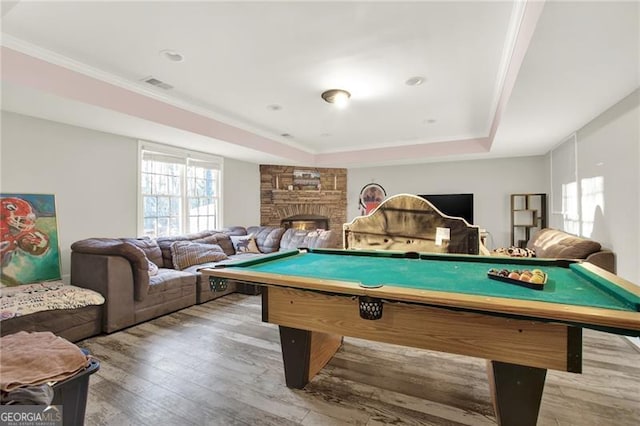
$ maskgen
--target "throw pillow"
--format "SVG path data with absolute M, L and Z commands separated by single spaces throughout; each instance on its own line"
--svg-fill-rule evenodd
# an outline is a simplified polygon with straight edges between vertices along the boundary
M 498 248 L 493 251 L 493 254 L 512 257 L 535 257 L 535 251 L 531 249 L 527 248 L 511 247 L 506 248 Z
M 215 262 L 227 259 L 227 256 L 218 245 L 210 244 L 195 243 L 190 241 L 176 241 L 171 246 L 172 261 L 175 270 L 181 270 L 194 265 L 210 262 Z
M 236 254 L 249 253 L 261 253 L 257 246 L 256 242 L 253 235 L 238 236 L 230 236 L 230 237 L 234 247 Z
M 153 262 L 149 260 L 148 261 L 148 270 L 149 276 L 153 276 L 157 275 L 159 270 L 157 265 Z

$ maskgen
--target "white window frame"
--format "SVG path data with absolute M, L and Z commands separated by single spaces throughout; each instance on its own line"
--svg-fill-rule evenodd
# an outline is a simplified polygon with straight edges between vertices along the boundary
M 182 219 L 180 225 L 183 233 L 192 232 L 188 230 L 189 223 L 189 211 L 186 180 L 186 167 L 189 161 L 203 162 L 216 166 L 219 172 L 217 193 L 218 197 L 217 228 L 221 228 L 223 223 L 223 176 L 224 176 L 223 169 L 224 163 L 222 157 L 197 151 L 189 150 L 166 145 L 153 142 L 138 140 L 137 199 L 137 234 L 144 237 L 144 209 L 143 205 L 144 199 L 142 192 L 142 167 L 143 151 L 151 151 L 163 155 L 174 157 L 184 162 L 185 168 L 185 172 L 182 177 L 181 187 L 182 209 Z

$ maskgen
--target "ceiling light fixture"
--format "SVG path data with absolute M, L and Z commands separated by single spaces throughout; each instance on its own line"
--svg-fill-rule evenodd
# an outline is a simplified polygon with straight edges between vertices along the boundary
M 167 59 L 173 62 L 180 62 L 184 61 L 184 56 L 178 52 L 168 49 L 166 49 L 159 52 L 163 56 Z
M 326 102 L 334 104 L 339 108 L 343 108 L 347 105 L 351 95 L 348 91 L 340 89 L 332 89 L 326 91 L 321 94 L 321 96 Z

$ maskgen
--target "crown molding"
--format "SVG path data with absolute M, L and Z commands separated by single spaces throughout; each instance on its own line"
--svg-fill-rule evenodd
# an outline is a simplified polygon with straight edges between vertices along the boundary
M 145 86 L 144 82 L 134 82 L 116 75 L 99 69 L 10 35 L 2 32 L 0 45 L 30 56 L 81 74 L 135 93 L 205 117 L 238 128 L 292 147 L 311 154 L 317 154 L 307 147 L 273 133 L 259 129 L 203 107 L 198 106 Z

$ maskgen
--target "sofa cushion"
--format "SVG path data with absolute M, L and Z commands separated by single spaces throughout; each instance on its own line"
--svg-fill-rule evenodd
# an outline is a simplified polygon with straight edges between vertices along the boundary
M 173 287 L 191 286 L 195 286 L 197 278 L 194 274 L 182 271 L 164 268 L 160 268 L 158 274 L 150 278 L 149 294 L 153 294 L 166 291 Z
M 201 242 L 213 244 L 217 244 L 222 247 L 223 250 L 228 256 L 235 253 L 231 246 L 231 242 L 225 243 L 223 240 L 222 245 L 218 240 L 218 238 L 226 238 L 227 236 L 219 231 L 203 231 L 190 234 L 177 235 L 170 237 L 158 237 L 157 241 L 161 251 L 162 251 L 162 265 L 157 265 L 166 268 L 173 268 L 173 258 L 171 254 L 171 245 L 177 241 L 186 241 Z
M 282 237 L 279 250 L 282 251 L 291 250 L 299 248 L 306 247 L 305 240 L 309 232 L 310 231 L 290 228 L 285 231 Z
M 306 238 L 306 247 L 311 248 L 329 248 L 334 247 L 335 241 L 335 233 L 330 230 L 318 230 L 314 231 L 310 231 Z
M 181 270 L 190 266 L 208 262 L 214 262 L 226 259 L 227 256 L 219 245 L 215 244 L 206 244 L 187 241 L 176 241 L 171 246 L 172 259 L 174 269 Z
M 257 245 L 253 235 L 241 236 L 234 236 L 230 236 L 233 245 L 235 250 L 235 254 L 250 253 L 261 253 Z
M 235 254 L 235 249 L 232 243 L 231 239 L 229 235 L 221 232 L 216 232 L 206 237 L 201 239 L 197 239 L 193 240 L 193 242 L 213 244 L 216 244 L 220 246 L 225 254 L 229 256 Z
M 162 253 L 160 248 L 156 241 L 148 237 L 143 237 L 141 238 L 122 238 L 121 240 L 129 243 L 139 248 L 144 252 L 148 259 L 154 263 L 158 266 L 162 266 L 163 264 Z
M 545 228 L 537 232 L 529 242 L 527 248 L 533 249 L 536 253 L 536 257 L 545 258 L 555 258 L 584 259 L 591 254 L 600 250 L 601 246 L 598 242 L 566 233 L 559 230 L 549 228 Z
M 171 236 L 159 237 L 156 240 L 161 250 L 163 261 L 163 265 L 158 265 L 167 268 L 173 268 L 173 260 L 171 250 L 171 246 L 174 242 L 179 241 L 188 241 L 192 240 L 203 239 L 211 235 L 211 232 L 198 232 L 200 233 L 184 234 L 175 236 Z
M 263 253 L 271 253 L 279 250 L 281 239 L 286 229 L 280 227 L 256 226 L 247 228 L 247 232 L 253 235 L 256 240 L 258 249 Z
M 281 240 L 280 251 L 290 250 L 300 248 L 333 248 L 335 243 L 334 232 L 330 230 L 300 230 L 291 228 L 286 230 Z
M 134 284 L 134 296 L 136 301 L 142 301 L 148 292 L 149 280 L 149 260 L 142 249 L 135 245 L 121 239 L 107 238 L 91 238 L 74 242 L 71 246 L 72 251 L 83 254 L 109 255 L 120 256 L 131 262 L 133 272 Z

